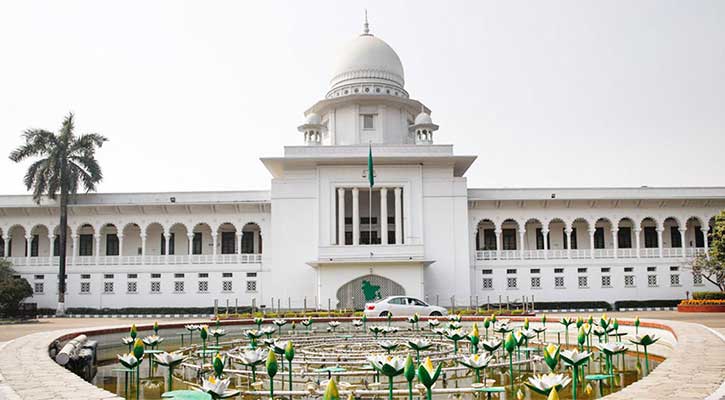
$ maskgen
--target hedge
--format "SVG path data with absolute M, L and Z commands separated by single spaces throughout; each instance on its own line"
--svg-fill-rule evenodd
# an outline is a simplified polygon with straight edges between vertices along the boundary
M 534 309 L 539 310 L 551 310 L 574 309 L 603 309 L 609 311 L 613 308 L 610 303 L 603 301 L 580 301 L 578 302 L 534 302 Z
M 725 300 L 725 292 L 693 292 L 692 297 L 695 300 Z

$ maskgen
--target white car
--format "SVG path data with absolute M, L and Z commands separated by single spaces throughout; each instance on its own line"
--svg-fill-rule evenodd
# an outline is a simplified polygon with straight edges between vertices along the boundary
M 368 317 L 384 317 L 391 313 L 394 316 L 411 316 L 417 313 L 419 316 L 443 316 L 448 314 L 446 308 L 426 304 L 426 303 L 416 298 L 404 296 L 390 296 L 373 303 L 366 303 L 364 310 L 364 314 Z

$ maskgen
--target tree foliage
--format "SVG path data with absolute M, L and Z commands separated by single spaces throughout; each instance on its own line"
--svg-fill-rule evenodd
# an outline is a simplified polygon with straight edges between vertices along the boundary
M 30 284 L 23 278 L 17 277 L 10 262 L 4 259 L 0 259 L 0 314 L 7 316 L 13 316 L 17 315 L 18 310 L 22 302 L 33 294 Z
M 700 275 L 717 287 L 721 291 L 725 292 L 725 210 L 719 213 L 715 218 L 715 223 L 710 232 L 710 238 L 709 257 L 705 255 L 699 255 L 693 260 L 692 267 L 693 273 Z

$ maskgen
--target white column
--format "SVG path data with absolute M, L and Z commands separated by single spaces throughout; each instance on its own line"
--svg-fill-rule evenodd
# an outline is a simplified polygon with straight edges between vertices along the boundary
M 680 234 L 681 240 L 680 254 L 682 257 L 686 256 L 686 228 L 679 227 L 681 228 L 678 228 Z
M 123 245 L 124 235 L 122 234 L 117 234 L 118 240 L 118 253 L 119 257 L 123 256 Z
M 612 237 L 612 246 L 614 254 L 613 256 L 615 259 L 618 258 L 618 227 L 614 227 L 611 229 Z
M 26 258 L 28 258 L 29 259 L 31 255 L 32 235 L 33 234 L 29 234 L 25 236 L 26 242 L 26 247 L 27 251 Z
M 353 245 L 359 245 L 360 230 L 359 211 L 359 188 L 352 188 L 352 214 L 353 230 L 352 234 L 353 238 Z
M 98 263 L 99 259 L 101 256 L 100 251 L 101 243 L 101 239 L 102 237 L 100 233 L 96 233 L 95 235 L 94 233 L 95 254 L 96 263 Z
M 72 244 L 71 253 L 72 255 L 71 260 L 74 265 L 75 263 L 75 259 L 78 254 L 78 235 L 76 234 L 72 234 L 71 239 L 72 237 Z
M 53 257 L 53 252 L 55 236 L 54 234 L 50 234 L 48 235 L 49 247 L 49 253 L 48 251 L 49 258 L 52 257 Z
M 168 264 L 170 252 L 170 242 L 171 234 L 169 233 L 164 233 L 165 245 L 165 263 L 167 263 Z
M 236 232 L 237 250 L 237 254 L 241 255 L 242 253 L 242 245 L 243 231 L 238 231 Z
M 594 243 L 594 236 L 596 231 L 595 229 L 591 229 L 589 230 L 588 230 L 590 242 L 590 258 L 594 259 L 594 252 L 595 248 Z
M 567 258 L 571 260 L 571 235 L 573 231 L 572 228 L 566 227 L 565 226 L 564 233 L 564 237 L 565 243 L 567 250 Z
M 142 258 L 141 264 L 145 264 L 146 250 L 146 239 L 147 237 L 145 233 L 142 233 L 141 238 L 142 250 L 141 254 Z
M 663 256 L 663 236 L 664 228 L 662 228 L 658 227 L 657 229 L 658 245 L 659 257 L 662 258 Z
M 519 229 L 519 241 L 520 255 L 520 259 L 524 260 L 525 242 L 525 238 L 526 232 L 525 225 L 524 227 Z
M 548 259 L 549 247 L 548 239 L 548 235 L 549 231 L 548 228 L 542 228 L 542 233 L 544 249 L 544 259 Z
M 8 257 L 8 255 L 10 251 L 10 237 L 8 234 L 7 237 L 4 238 L 4 257 Z
M 709 225 L 705 225 L 705 226 L 700 228 L 703 234 L 704 242 L 704 248 L 706 256 L 707 260 L 708 259 L 710 258 L 709 251 L 708 235 L 709 229 Z
M 637 227 L 634 230 L 636 246 L 637 259 L 641 257 L 640 252 L 641 245 L 640 244 L 641 240 L 640 239 L 641 228 Z
M 192 232 L 188 233 L 187 232 L 188 244 L 188 254 L 190 257 L 193 253 L 193 243 L 194 233 Z
M 212 237 L 213 251 L 212 253 L 213 257 L 213 262 L 216 263 L 217 247 L 217 239 L 218 235 L 216 232 L 212 232 L 211 237 Z
M 380 217 L 381 241 L 381 245 L 388 245 L 388 224 L 387 195 L 387 188 L 384 187 L 380 189 Z
M 403 244 L 402 225 L 402 210 L 401 193 L 402 191 L 400 187 L 396 187 L 394 188 L 394 192 L 395 224 L 395 244 L 398 245 Z
M 345 188 L 338 188 L 338 207 L 339 211 L 338 216 L 338 245 L 345 245 Z
M 501 259 L 502 251 L 502 230 L 498 228 L 497 227 L 494 231 L 496 239 L 496 257 L 497 259 Z

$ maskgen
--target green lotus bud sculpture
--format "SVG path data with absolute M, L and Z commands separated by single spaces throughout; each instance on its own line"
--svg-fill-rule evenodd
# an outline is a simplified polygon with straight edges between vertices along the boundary
M 552 373 L 555 372 L 559 362 L 560 356 L 560 346 L 552 344 L 550 344 L 543 348 L 543 354 L 544 360 L 547 365 Z
M 504 342 L 504 350 L 508 353 L 509 365 L 509 369 L 511 385 L 511 391 L 513 394 L 514 388 L 514 383 L 513 360 L 513 352 L 517 346 L 517 342 L 512 333 L 508 333 Z
M 393 316 L 391 312 L 388 312 L 386 316 L 387 321 L 387 325 L 390 326 L 391 324 L 391 323 Z
M 569 329 L 569 326 L 575 322 L 572 319 L 567 317 L 564 317 L 560 319 L 560 323 L 565 326 L 565 343 L 567 347 L 569 344 L 569 337 L 568 333 Z
M 410 355 L 408 355 L 405 361 L 405 365 L 403 374 L 407 382 L 408 390 L 408 400 L 413 400 L 413 396 L 412 389 L 413 385 L 412 383 L 416 376 L 416 370 L 415 365 Z
M 425 386 L 427 390 L 426 395 L 426 400 L 432 400 L 432 387 L 441 374 L 442 367 L 442 363 L 439 363 L 437 367 L 434 367 L 429 357 L 426 357 L 425 361 L 418 367 L 418 377 L 421 383 Z
M 135 340 L 137 336 L 137 328 L 135 324 L 132 324 L 131 328 L 130 329 L 130 336 L 135 342 Z
M 284 355 L 286 360 L 288 361 L 289 384 L 289 390 L 291 391 L 293 390 L 292 367 L 292 362 L 294 358 L 295 354 L 295 350 L 293 342 L 290 339 L 285 347 Z
M 484 318 L 483 324 L 485 331 L 485 340 L 488 340 L 488 331 L 490 327 L 491 323 L 491 321 L 489 317 L 485 317 L 487 318 Z
M 135 358 L 139 361 L 136 365 L 136 396 L 138 400 L 140 393 L 140 367 L 144 354 L 144 346 L 142 340 L 137 338 L 134 343 L 133 350 L 133 354 Z M 133 325 L 131 330 L 135 330 L 135 325 Z
M 266 367 L 267 373 L 270 379 L 270 396 L 273 400 L 274 396 L 274 378 L 278 371 L 278 363 L 274 351 L 269 351 L 266 362 Z
M 199 331 L 200 337 L 202 341 L 202 365 L 205 364 L 206 356 L 206 341 L 208 337 L 208 328 L 206 325 L 202 325 Z
M 364 332 L 367 331 L 367 325 L 366 327 L 367 319 L 368 319 L 366 315 L 364 313 L 361 318 L 361 319 L 363 326 L 363 330 Z
M 153 330 L 155 335 L 158 335 L 159 326 L 158 321 L 155 321 L 153 325 Z
M 215 377 L 217 378 L 221 378 L 223 373 L 224 367 L 224 360 L 221 355 L 222 354 L 217 353 L 213 360 L 212 364 Z
M 480 336 L 477 324 L 475 322 L 472 327 L 472 329 L 468 336 L 468 340 L 469 340 L 473 348 L 472 353 L 478 353 L 478 345 L 480 341 Z
M 323 400 L 339 400 L 340 398 L 339 392 L 338 390 L 334 379 L 330 379 L 328 382 L 326 389 L 323 395 Z

